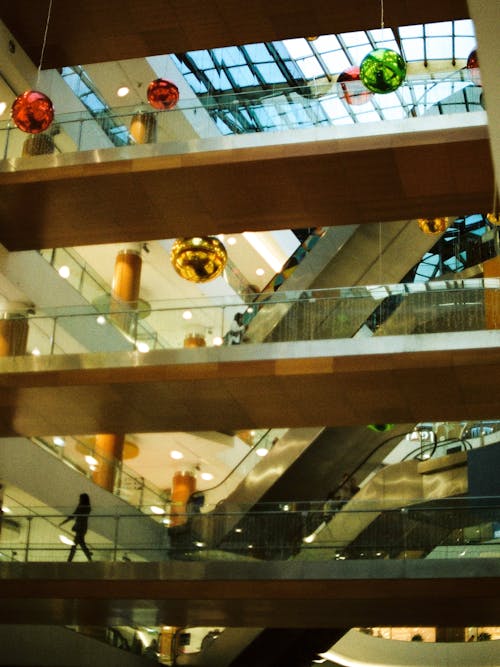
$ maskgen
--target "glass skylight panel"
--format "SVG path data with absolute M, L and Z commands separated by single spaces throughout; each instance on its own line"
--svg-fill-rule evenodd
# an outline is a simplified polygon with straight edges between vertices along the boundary
M 190 58 L 196 66 L 201 70 L 207 70 L 214 67 L 214 63 L 210 54 L 210 51 L 206 50 L 201 50 L 197 51 L 191 51 L 189 54 Z
M 271 62 L 273 59 L 270 53 L 265 44 L 251 44 L 244 47 L 244 48 L 252 62 Z
M 358 46 L 349 48 L 349 53 L 353 62 L 358 65 L 362 62 L 363 58 L 372 50 L 372 46 L 368 44 Z
M 323 53 L 322 56 L 323 60 L 329 69 L 333 73 L 340 73 L 352 65 L 345 53 L 342 51 L 336 50 L 338 51 L 331 51 Z
M 314 55 L 310 57 L 301 59 L 296 61 L 305 79 L 314 79 L 325 75 L 324 71 L 320 64 L 318 60 Z
M 312 51 L 309 43 L 306 39 L 302 38 L 291 39 L 283 40 L 283 43 L 287 49 L 292 58 L 296 59 L 295 60 L 306 57 L 311 56 Z
M 426 39 L 426 55 L 429 60 L 451 60 L 453 52 L 452 50 L 453 44 L 451 37 L 432 37 Z
M 185 79 L 190 86 L 196 94 L 202 94 L 207 92 L 207 89 L 204 83 L 197 77 L 193 73 L 185 74 Z
M 458 35 L 471 36 L 475 36 L 475 31 L 473 21 L 470 19 L 464 19 L 460 20 L 455 20 L 454 22 L 455 34 Z
M 259 84 L 258 80 L 255 74 L 251 71 L 249 67 L 245 65 L 246 66 L 231 67 L 229 71 L 231 76 L 238 87 L 241 88 L 251 87 Z
M 446 21 L 444 22 L 440 22 L 425 24 L 425 33 L 427 37 L 436 36 L 442 36 L 451 35 L 453 28 L 453 21 Z
M 256 65 L 256 67 L 266 82 L 273 84 L 278 83 L 286 82 L 286 79 L 276 63 L 263 63 Z
M 362 123 L 372 122 L 376 122 L 380 120 L 380 115 L 375 111 L 370 111 L 366 112 L 358 112 L 356 115 L 357 120 Z
M 425 53 L 424 50 L 424 42 L 423 38 L 412 38 L 410 39 L 402 39 L 402 47 L 403 55 L 407 62 L 414 61 L 423 61 Z
M 209 70 L 205 70 L 205 75 L 209 80 L 215 90 L 228 90 L 233 88 L 227 77 L 223 71 L 219 72 L 213 68 Z
M 455 55 L 457 59 L 462 59 L 466 60 L 471 52 L 476 48 L 477 44 L 475 37 L 460 36 L 455 36 Z
M 353 32 L 343 33 L 342 32 L 341 37 L 344 43 L 348 47 L 353 47 L 365 44 L 365 45 L 369 45 L 369 42 L 367 34 L 365 31 L 357 31 Z
M 214 57 L 220 64 L 224 64 L 230 66 L 238 65 L 242 65 L 246 64 L 245 58 L 241 50 L 236 47 L 224 47 L 226 48 L 214 49 L 213 51 Z
M 400 37 L 403 39 L 406 38 L 410 38 L 423 37 L 423 24 L 416 24 L 418 25 L 404 26 L 400 27 L 399 30 Z

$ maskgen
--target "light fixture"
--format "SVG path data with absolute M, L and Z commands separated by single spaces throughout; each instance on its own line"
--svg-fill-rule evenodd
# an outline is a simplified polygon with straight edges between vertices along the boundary
M 72 540 L 68 537 L 62 534 L 60 534 L 59 537 L 60 542 L 68 546 L 73 546 L 74 544 L 73 540 Z
M 71 272 L 69 267 L 66 265 L 64 265 L 60 267 L 58 271 L 59 274 L 62 278 L 67 279 L 69 278 Z
M 179 460 L 183 458 L 184 457 L 183 453 L 177 450 L 172 450 L 170 453 L 170 457 L 175 460 Z
M 257 268 L 256 271 L 256 275 L 261 276 L 263 276 L 265 272 L 264 269 L 260 268 Z
M 222 242 L 217 237 L 193 237 L 191 238 L 179 238 L 173 244 L 170 255 L 170 260 L 174 269 L 178 275 L 186 280 L 197 283 L 210 281 L 221 275 L 227 263 L 227 252 Z
M 40 356 L 41 354 L 41 352 L 38 347 L 34 347 L 36 348 L 33 348 L 32 352 L 31 352 L 33 356 Z
M 119 98 L 124 97 L 129 94 L 130 90 L 128 86 L 122 86 L 118 88 L 117 93 L 116 93 Z
M 213 339 L 213 345 L 216 346 L 221 346 L 223 343 L 223 338 L 219 336 L 215 336 Z
M 228 237 L 226 241 L 228 245 L 232 246 L 236 244 L 237 242 L 236 238 L 232 236 L 230 237 Z
M 106 319 L 104 315 L 99 315 L 96 319 L 96 320 L 99 325 L 103 325 L 106 323 Z
M 53 443 L 57 446 L 62 447 L 65 445 L 65 441 L 63 437 L 59 436 L 54 436 L 53 439 Z
M 86 462 L 89 466 L 97 466 L 98 464 L 98 460 L 94 457 L 91 455 L 87 455 L 84 457 Z
M 313 542 L 315 539 L 315 535 L 314 533 L 309 535 L 304 538 L 303 537 L 303 542 L 308 543 L 308 544 Z
M 161 515 L 165 514 L 165 510 L 162 508 L 155 505 L 151 505 L 150 508 L 151 512 L 156 515 Z
M 200 476 L 201 478 L 202 479 L 206 481 L 210 481 L 213 479 L 214 475 L 208 472 L 202 472 Z
M 425 233 L 431 235 L 437 235 L 442 233 L 448 229 L 450 222 L 447 217 L 438 217 L 429 219 L 425 218 L 419 218 L 417 221 L 419 228 Z
M 269 452 L 269 450 L 264 447 L 261 447 L 256 450 L 256 452 L 257 456 L 262 457 L 266 457 Z
M 192 312 L 188 310 L 183 312 L 182 317 L 184 320 L 188 320 L 192 319 Z
M 12 513 L 12 510 L 8 507 L 3 505 L 1 509 L 3 513 L 7 513 L 8 514 Z
M 150 347 L 149 346 L 146 342 L 141 341 L 136 344 L 136 346 L 137 350 L 142 353 L 146 353 L 150 351 Z
M 4 112 L 7 106 L 5 102 L 0 102 L 0 114 L 1 116 Z

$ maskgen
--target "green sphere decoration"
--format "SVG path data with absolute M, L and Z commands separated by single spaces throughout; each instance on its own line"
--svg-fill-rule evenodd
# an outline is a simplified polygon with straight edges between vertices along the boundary
M 396 425 L 393 424 L 371 424 L 367 426 L 368 429 L 381 433 L 389 431 Z
M 372 51 L 365 56 L 360 66 L 360 77 L 361 81 L 367 89 L 375 93 L 384 94 L 390 93 L 394 91 L 401 85 L 405 78 L 406 74 L 406 64 L 401 55 L 391 49 L 381 48 Z

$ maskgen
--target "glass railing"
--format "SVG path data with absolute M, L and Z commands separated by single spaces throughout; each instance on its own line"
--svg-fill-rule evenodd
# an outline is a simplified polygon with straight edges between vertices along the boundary
M 265 96 L 249 97 L 248 93 L 215 95 L 202 102 L 196 98 L 181 99 L 174 111 L 156 111 L 148 105 L 114 108 L 97 115 L 86 110 L 72 113 L 57 113 L 52 126 L 43 134 L 28 136 L 17 128 L 12 120 L 0 122 L 0 159 L 11 159 L 56 153 L 70 153 L 115 147 L 116 142 L 108 134 L 110 125 L 118 132 L 125 149 L 136 144 L 171 144 L 198 139 L 220 138 L 227 135 L 271 132 L 400 120 L 418 116 L 482 111 L 481 88 L 474 85 L 463 70 L 424 77 L 409 77 L 396 92 L 382 96 L 376 108 L 370 104 L 353 107 L 343 102 L 341 88 L 331 84 L 326 91 L 323 85 L 294 88 L 271 85 Z M 259 119 L 252 123 L 251 117 Z
M 103 465 L 110 473 L 110 477 L 114 478 L 113 494 L 121 498 L 130 505 L 148 513 L 151 506 L 163 508 L 169 503 L 169 495 L 153 485 L 121 461 L 114 459 L 109 459 L 98 452 L 93 444 L 72 436 L 57 436 L 51 439 L 36 437 L 31 440 L 75 470 L 92 480 L 96 470 Z
M 296 292 L 272 292 L 257 305 L 251 298 L 244 304 L 229 297 L 216 300 L 207 298 L 193 299 L 189 303 L 174 301 L 156 303 L 145 311 L 111 302 L 107 310 L 90 307 L 51 308 L 36 314 L 25 313 L 29 326 L 27 351 L 38 355 L 61 354 L 80 354 L 86 351 L 105 352 L 138 350 L 145 353 L 156 348 L 156 340 L 152 341 L 140 325 L 146 315 L 154 331 L 209 331 L 210 339 L 203 338 L 203 347 L 222 345 L 236 312 L 242 312 L 249 326 L 244 338 L 244 345 L 252 344 L 252 319 L 258 312 L 259 328 L 271 322 L 265 339 L 256 336 L 256 341 L 291 342 L 351 338 L 357 331 L 366 336 L 400 335 L 462 332 L 498 328 L 500 324 L 500 278 L 451 281 L 312 290 Z M 93 346 L 91 350 L 82 349 L 82 342 L 72 333 L 85 331 Z M 180 338 L 172 347 L 183 348 L 185 339 Z M 293 316 L 283 317 L 293 307 Z M 364 326 L 370 316 L 369 328 Z
M 391 509 L 379 502 L 360 502 L 343 509 L 341 505 L 325 516 L 324 501 L 276 503 L 261 506 L 261 511 L 217 511 L 206 515 L 185 514 L 182 525 L 170 526 L 165 518 L 153 516 L 110 515 L 93 511 L 89 518 L 89 531 L 85 539 L 94 561 L 221 560 L 281 560 L 299 556 L 308 560 L 326 560 L 446 558 L 500 558 L 500 497 L 482 497 L 478 498 L 456 498 L 429 502 L 424 499 L 407 504 L 391 500 Z M 3 515 L 0 539 L 0 560 L 33 562 L 66 561 L 74 539 L 70 523 L 60 526 L 62 518 L 74 509 L 57 511 L 47 509 Z M 307 541 L 311 531 L 322 523 L 327 523 L 319 543 Z M 78 545 L 74 561 L 87 560 Z

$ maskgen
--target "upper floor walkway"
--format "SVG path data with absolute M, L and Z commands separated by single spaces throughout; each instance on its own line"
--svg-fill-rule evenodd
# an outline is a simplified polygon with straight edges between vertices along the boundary
M 27 315 L 30 335 L 41 337 L 40 356 L 26 355 L 0 358 L 0 435 L 35 435 L 56 433 L 151 432 L 183 430 L 233 430 L 252 428 L 355 425 L 374 423 L 417 423 L 423 421 L 497 419 L 500 370 L 500 334 L 498 330 L 498 278 L 467 281 L 322 290 L 268 295 L 266 302 L 246 304 L 256 317 L 248 322 L 248 342 L 238 346 L 214 345 L 188 349 L 152 349 L 142 346 L 136 325 L 140 313 L 129 309 L 98 312 L 94 306 L 68 312 L 56 309 L 41 316 Z M 208 302 L 153 308 L 153 315 L 175 322 L 187 311 L 199 318 L 213 318 L 215 335 L 222 334 L 229 321 L 226 314 L 242 308 L 241 304 Z M 85 353 L 73 335 L 86 329 L 93 351 Z M 106 344 L 105 353 L 99 351 L 99 343 Z

